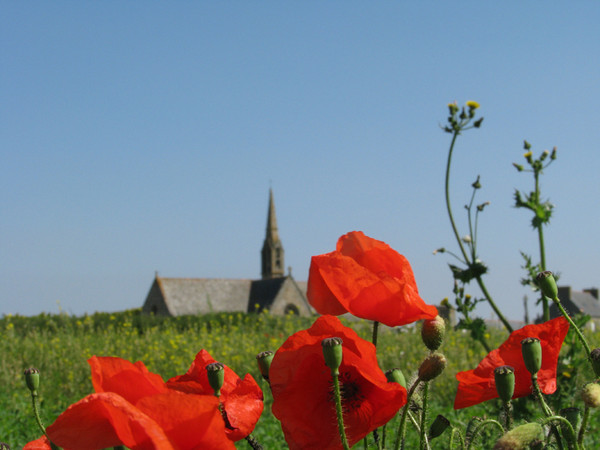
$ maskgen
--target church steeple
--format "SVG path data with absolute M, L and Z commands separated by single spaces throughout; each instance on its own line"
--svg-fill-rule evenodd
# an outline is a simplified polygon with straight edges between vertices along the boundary
M 272 189 L 269 189 L 269 201 L 267 221 L 266 234 L 261 254 L 262 270 L 262 279 L 275 278 L 284 276 L 284 251 L 279 237 L 274 205 Z

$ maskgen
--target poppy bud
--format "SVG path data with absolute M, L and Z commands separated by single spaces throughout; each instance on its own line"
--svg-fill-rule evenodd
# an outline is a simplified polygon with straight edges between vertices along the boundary
M 264 379 L 268 382 L 269 380 L 269 372 L 270 366 L 274 356 L 274 353 L 271 351 L 266 351 L 259 353 L 256 357 L 260 373 Z
M 600 377 L 600 348 L 596 348 L 590 352 L 590 359 L 594 372 L 597 377 Z
M 438 415 L 429 428 L 428 439 L 431 440 L 435 438 L 440 436 L 450 425 L 450 421 L 442 415 Z
M 434 351 L 438 349 L 441 345 L 445 334 L 445 322 L 443 318 L 439 315 L 432 319 L 428 319 L 424 320 L 422 325 L 421 332 L 422 339 L 424 343 L 429 350 Z
M 595 408 L 600 406 L 600 385 L 596 383 L 588 383 L 583 387 L 582 394 L 582 398 L 587 407 Z
M 224 365 L 219 362 L 213 362 L 215 363 L 207 364 L 206 368 L 208 379 L 210 385 L 214 391 L 215 396 L 220 397 L 220 390 L 223 385 L 224 381 Z
M 338 337 L 333 337 L 331 338 L 326 338 L 322 340 L 322 348 L 325 360 L 326 365 L 331 369 L 333 373 L 338 373 L 338 369 L 341 364 L 342 360 L 342 344 L 343 340 Z
M 29 368 L 24 371 L 25 379 L 27 386 L 33 395 L 37 395 L 37 391 L 39 387 L 40 370 L 33 368 Z
M 542 292 L 545 296 L 555 301 L 559 300 L 558 299 L 558 290 L 555 279 L 551 271 L 544 271 L 536 274 L 536 281 Z
M 427 382 L 432 380 L 441 374 L 445 368 L 447 361 L 444 355 L 440 353 L 432 353 L 422 362 L 420 368 L 419 366 L 418 375 L 422 381 Z
M 389 370 L 385 372 L 385 375 L 389 383 L 390 382 L 395 382 L 399 384 L 405 388 L 406 390 L 407 386 L 406 381 L 402 371 L 398 368 L 394 368 Z
M 537 374 L 541 367 L 542 361 L 542 350 L 540 341 L 538 338 L 531 337 L 521 340 L 522 355 L 527 369 L 533 377 Z
M 559 414 L 563 417 L 567 419 L 572 426 L 576 433 L 579 425 L 580 413 L 580 409 L 576 407 L 567 407 L 569 408 L 564 408 L 559 411 Z
M 515 381 L 514 368 L 506 365 L 498 367 L 494 370 L 494 375 L 497 393 L 503 402 L 507 403 L 511 400 L 514 393 Z
M 543 437 L 543 426 L 536 422 L 532 422 L 517 427 L 503 435 L 496 443 L 493 450 L 506 450 L 523 449 L 528 448 L 530 444 Z

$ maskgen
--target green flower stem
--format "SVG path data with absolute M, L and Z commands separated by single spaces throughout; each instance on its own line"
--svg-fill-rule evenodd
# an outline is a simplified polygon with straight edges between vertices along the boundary
M 545 249 L 543 229 L 543 225 L 541 222 L 538 227 L 538 237 L 540 252 L 540 265 L 541 271 L 546 271 Z M 543 310 L 543 322 L 550 320 L 549 308 L 548 299 L 541 293 L 541 298 Z M 535 193 L 536 203 L 539 204 L 540 193 L 539 184 L 539 171 L 534 171 L 535 185 Z
M 427 446 L 428 448 L 427 442 L 427 438 L 425 430 L 426 430 L 428 393 L 429 387 L 429 382 L 425 382 L 423 387 L 422 400 L 422 406 L 420 428 L 420 450 L 424 450 Z
M 459 437 L 460 446 L 461 450 L 465 450 L 465 442 L 461 432 L 460 429 L 453 427 L 452 430 L 449 443 L 449 450 L 452 450 L 454 445 L 454 437 L 456 433 Z
M 394 447 L 394 450 L 398 450 L 400 447 L 400 443 L 402 443 L 402 448 L 404 448 L 404 443 L 406 428 L 406 418 L 409 411 L 410 403 L 415 390 L 418 385 L 422 380 L 418 377 L 417 379 L 410 388 L 407 395 L 407 400 L 405 405 L 403 411 L 399 425 L 396 439 Z
M 333 377 L 334 393 L 336 412 L 337 416 L 338 428 L 340 435 L 341 440 L 344 450 L 350 450 L 345 431 L 344 423 L 343 418 L 343 413 L 341 401 L 341 397 L 339 381 L 339 373 L 337 369 L 331 371 L 332 379 Z
M 464 258 L 467 263 L 470 261 L 469 257 L 463 245 L 454 220 L 451 207 L 449 189 L 450 170 L 453 151 L 457 136 L 460 134 L 460 129 L 454 131 L 448 154 L 445 181 L 445 192 L 447 211 L 455 237 Z M 482 280 L 480 275 L 475 277 L 475 278 L 483 294 L 499 319 L 502 322 L 509 333 L 513 331 L 512 327 L 510 325 L 493 300 Z
M 546 417 L 550 417 L 554 416 L 552 411 L 545 401 L 542 393 L 539 387 L 537 380 L 537 374 L 532 375 L 532 383 L 534 396 L 536 397 L 539 402 Z
M 506 402 L 503 402 L 503 406 L 505 417 L 505 427 L 508 432 L 512 429 L 513 425 L 512 409 L 512 405 L 510 401 Z
M 377 321 L 373 321 L 372 340 L 372 342 L 375 347 L 377 346 L 378 334 L 379 322 Z
M 480 431 L 486 426 L 488 425 L 492 425 L 496 427 L 500 430 L 501 434 L 505 434 L 505 431 L 501 424 L 497 421 L 492 419 L 487 419 L 478 424 L 474 430 L 473 431 L 472 437 L 467 445 L 466 450 L 468 450 L 471 448 L 471 444 L 475 441 L 475 438 Z
M 244 438 L 248 443 L 253 450 L 263 450 L 263 447 L 258 441 L 252 434 L 250 434 Z
M 563 431 L 566 435 L 566 439 L 570 450 L 577 450 L 579 447 L 573 427 L 569 421 L 565 417 L 559 416 L 554 415 L 547 418 L 542 421 L 542 425 L 551 424 L 556 431 L 555 435 L 560 447 L 560 435 L 558 432 L 558 430 L 553 422 L 559 422 Z
M 563 307 L 558 297 L 553 300 L 563 315 L 574 329 L 580 341 L 584 347 L 586 351 L 588 359 L 590 362 L 591 352 L 590 348 L 587 342 L 580 329 L 576 325 L 568 314 Z
M 581 424 L 579 430 L 577 442 L 578 442 L 578 445 L 583 446 L 583 440 L 586 430 L 589 417 L 589 412 L 590 408 L 587 404 L 585 407 L 583 416 Z

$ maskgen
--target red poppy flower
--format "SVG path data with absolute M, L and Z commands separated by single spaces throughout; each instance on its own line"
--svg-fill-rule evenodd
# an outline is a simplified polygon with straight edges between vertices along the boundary
M 357 317 L 381 322 L 389 326 L 405 325 L 423 319 L 434 319 L 437 315 L 436 307 L 425 303 L 419 295 L 415 279 L 408 260 L 385 243 L 366 236 L 361 232 L 353 231 L 339 238 L 335 252 L 312 257 L 309 273 L 307 296 L 310 303 L 321 314 L 341 315 L 348 312 Z
M 406 402 L 407 391 L 397 383 L 389 383 L 378 365 L 374 345 L 360 338 L 353 330 L 342 325 L 335 316 L 322 316 L 307 330 L 300 331 L 289 337 L 275 355 L 271 364 L 269 374 L 273 398 L 272 413 L 280 420 L 289 449 L 341 449 L 342 445 L 338 430 L 330 369 L 325 365 L 321 343 L 324 338 L 342 337 L 343 360 L 339 369 L 343 411 L 348 441 L 351 446 L 362 439 L 370 432 L 388 422 Z
M 534 337 L 539 339 L 542 347 L 542 365 L 538 375 L 538 383 L 542 392 L 546 394 L 553 394 L 556 389 L 556 371 L 559 353 L 569 327 L 568 321 L 561 316 L 541 324 L 529 325 L 512 332 L 507 340 L 498 348 L 489 353 L 480 363 L 476 369 L 457 373 L 456 377 L 459 383 L 454 405 L 455 410 L 478 404 L 484 401 L 498 397 L 495 385 L 494 371 L 497 367 L 506 365 L 511 366 L 515 369 L 515 387 L 513 398 L 523 397 L 532 393 L 532 387 L 531 376 L 526 367 L 522 357 L 521 342 L 525 338 Z
M 246 374 L 243 380 L 229 367 L 224 366 L 224 382 L 221 392 L 220 400 L 226 413 L 226 433 L 229 439 L 235 442 L 248 436 L 253 430 L 263 411 L 263 393 L 251 374 Z M 216 362 L 207 351 L 203 349 L 199 352 L 187 373 L 170 379 L 166 383 L 168 388 L 188 393 L 205 394 L 213 395 L 213 390 L 209 383 L 206 369 L 207 365 Z
M 149 372 L 142 362 L 133 363 L 119 358 L 94 356 L 88 361 L 92 369 L 92 381 L 97 393 L 89 395 L 71 406 L 57 418 L 55 422 L 47 428 L 48 435 L 53 442 L 66 449 L 91 450 L 123 445 L 135 450 L 208 448 L 212 449 L 235 448 L 232 442 L 226 438 L 225 425 L 220 412 L 218 399 L 211 395 L 191 395 L 168 389 L 160 376 Z M 44 445 L 43 439 L 39 439 L 27 445 Z

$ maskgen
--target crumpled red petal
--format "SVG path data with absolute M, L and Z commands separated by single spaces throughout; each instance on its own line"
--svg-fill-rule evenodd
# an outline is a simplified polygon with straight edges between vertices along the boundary
M 522 357 L 521 342 L 524 338 L 533 337 L 540 339 L 542 350 L 542 366 L 538 374 L 538 383 L 542 392 L 546 394 L 553 394 L 556 389 L 556 372 L 559 353 L 569 328 L 569 322 L 563 317 L 559 317 L 541 324 L 528 325 L 512 332 L 507 340 L 498 348 L 489 353 L 480 363 L 476 369 L 457 373 L 456 377 L 459 383 L 454 405 L 455 409 L 465 408 L 498 397 L 495 385 L 494 372 L 495 368 L 505 365 L 512 366 L 515 370 L 515 390 L 512 398 L 524 397 L 532 393 L 531 375 L 527 370 Z
M 310 303 L 321 314 L 339 315 L 348 312 L 357 317 L 381 322 L 389 326 L 405 325 L 423 319 L 433 319 L 437 314 L 437 308 L 424 302 L 419 295 L 413 272 L 407 259 L 383 242 L 371 238 L 360 232 L 353 231 L 343 236 L 338 240 L 336 251 L 322 255 L 315 256 L 311 259 L 307 295 Z
M 26 444 L 23 448 L 23 450 L 51 450 L 50 441 L 45 437 L 47 436 L 43 436 L 39 438 Z
M 145 396 L 163 393 L 168 391 L 161 376 L 151 372 L 147 369 L 143 362 L 139 361 L 135 363 L 116 357 L 104 357 L 92 356 L 88 361 L 91 368 L 92 383 L 96 392 L 114 392 L 133 404 Z
M 229 439 L 235 441 L 243 439 L 253 431 L 262 413 L 264 405 L 262 391 L 254 379 L 250 374 L 246 374 L 243 380 L 229 367 L 224 366 L 224 384 L 221 390 L 221 401 L 225 410 L 230 427 L 226 427 L 226 432 Z M 217 361 L 203 348 L 197 355 L 189 370 L 185 374 L 169 379 L 166 384 L 169 389 L 192 393 L 212 395 L 213 391 L 209 383 L 205 366 Z
M 360 338 L 352 329 L 343 326 L 337 318 L 332 316 L 322 316 L 307 330 L 300 331 L 289 337 L 275 355 L 270 368 L 270 379 L 274 400 L 272 412 L 280 421 L 290 449 L 341 449 L 342 445 L 339 437 L 335 408 L 332 398 L 332 381 L 330 371 L 325 365 L 322 353 L 321 341 L 327 337 L 341 337 L 343 341 L 343 360 L 340 369 L 340 382 L 345 393 L 343 397 L 344 417 L 349 442 L 352 446 L 373 430 L 388 422 L 406 402 L 406 389 L 395 383 L 389 383 L 378 365 L 374 345 Z
M 94 450 L 123 445 L 135 450 L 170 450 L 174 449 L 169 440 L 159 425 L 152 419 L 120 396 L 114 393 L 107 392 L 92 394 L 77 402 L 72 405 L 60 415 L 52 425 L 48 426 L 46 431 L 52 442 L 66 450 Z

